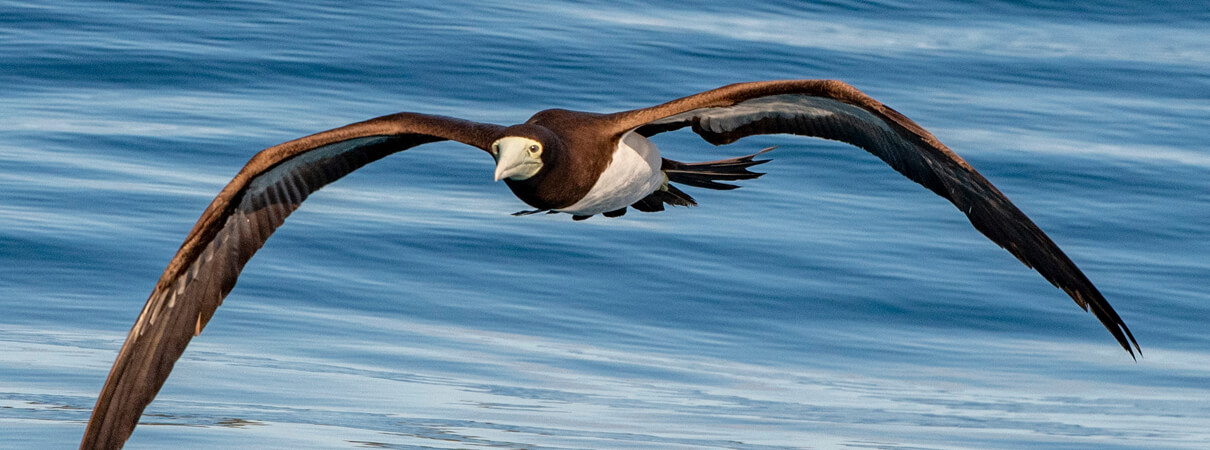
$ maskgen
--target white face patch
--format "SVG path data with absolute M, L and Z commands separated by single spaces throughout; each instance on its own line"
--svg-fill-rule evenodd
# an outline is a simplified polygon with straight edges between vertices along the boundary
M 658 151 L 654 144 L 644 137 L 631 131 L 622 137 L 609 165 L 601 175 L 585 197 L 568 207 L 559 209 L 559 211 L 579 215 L 592 215 L 617 210 L 631 205 L 657 190 L 665 179 L 661 170 L 662 160 Z
M 541 143 L 532 139 L 522 137 L 508 136 L 495 141 L 491 147 L 491 152 L 497 163 L 495 174 L 495 182 L 501 179 L 524 180 L 537 174 L 543 166 L 541 155 L 544 150 Z

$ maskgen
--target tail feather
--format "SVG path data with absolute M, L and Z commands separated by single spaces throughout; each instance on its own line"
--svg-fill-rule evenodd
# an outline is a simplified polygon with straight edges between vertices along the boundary
M 662 168 L 670 182 L 702 188 L 721 190 L 730 190 L 740 187 L 734 184 L 722 183 L 717 181 L 731 181 L 758 178 L 764 174 L 746 170 L 750 167 L 768 162 L 770 160 L 755 160 L 754 158 L 775 148 L 770 147 L 753 154 L 735 158 L 714 161 L 695 163 L 684 163 L 663 158 Z
M 655 192 L 630 205 L 634 208 L 642 212 L 659 212 L 665 210 L 663 202 Z M 660 192 L 658 189 L 656 192 Z
M 731 190 L 740 186 L 717 181 L 731 181 L 757 178 L 765 174 L 746 170 L 750 167 L 768 162 L 770 160 L 757 160 L 753 158 L 776 148 L 771 146 L 751 155 L 721 160 L 696 163 L 685 163 L 664 158 L 661 167 L 667 178 L 666 182 L 656 191 L 630 206 L 642 212 L 654 212 L 663 211 L 665 204 L 676 206 L 697 206 L 696 200 L 670 183 L 675 183 L 702 188 L 721 190 Z
M 645 212 L 657 212 L 665 210 L 664 204 L 676 206 L 697 206 L 696 201 L 688 194 L 669 184 L 665 184 L 662 188 L 645 197 L 631 206 L 640 211 Z
M 667 185 L 665 189 L 656 191 L 656 194 L 660 200 L 664 203 L 675 206 L 697 206 L 696 202 L 690 195 L 671 185 Z

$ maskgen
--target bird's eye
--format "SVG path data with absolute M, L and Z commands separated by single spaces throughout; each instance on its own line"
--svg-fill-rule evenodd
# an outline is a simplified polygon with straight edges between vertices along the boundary
M 494 154 L 498 154 L 500 149 L 500 144 L 498 143 L 496 143 L 492 145 L 492 153 Z
M 540 150 L 540 146 L 535 144 L 530 146 L 529 147 L 528 149 L 530 153 L 536 153 Z

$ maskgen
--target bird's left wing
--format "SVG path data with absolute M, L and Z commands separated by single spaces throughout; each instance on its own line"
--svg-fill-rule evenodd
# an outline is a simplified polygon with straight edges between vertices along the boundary
M 614 136 L 634 131 L 646 136 L 687 127 L 712 144 L 727 144 L 747 136 L 782 133 L 816 137 L 846 142 L 872 153 L 903 175 L 951 202 L 966 215 L 975 228 L 1070 296 L 1080 307 L 1093 313 L 1132 357 L 1139 348 L 1129 329 L 1095 286 L 1044 232 L 984 177 L 926 130 L 906 117 L 845 83 L 832 80 L 785 80 L 734 84 L 671 101 L 657 106 L 602 116 L 597 119 L 608 123 Z
M 145 407 L 152 401 L 192 337 L 199 334 L 236 281 L 244 265 L 283 222 L 311 193 L 369 163 L 420 144 L 445 140 L 459 141 L 485 151 L 500 134 L 501 126 L 432 115 L 400 113 L 342 127 L 271 147 L 256 154 L 209 205 L 163 273 L 129 333 L 100 394 L 81 443 L 81 449 L 119 449 L 133 431 Z

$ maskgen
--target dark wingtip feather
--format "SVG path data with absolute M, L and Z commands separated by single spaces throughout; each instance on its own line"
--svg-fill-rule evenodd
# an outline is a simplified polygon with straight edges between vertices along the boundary
M 1090 280 L 1038 226 L 998 191 L 989 189 L 983 202 L 975 203 L 965 196 L 955 196 L 953 202 L 963 211 L 976 229 L 1002 248 L 1007 250 L 1026 266 L 1035 270 L 1054 286 L 1062 290 L 1083 310 L 1092 313 L 1131 356 L 1135 361 L 1141 354 L 1141 349 L 1124 321 Z

